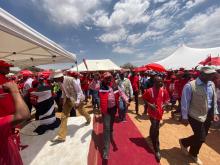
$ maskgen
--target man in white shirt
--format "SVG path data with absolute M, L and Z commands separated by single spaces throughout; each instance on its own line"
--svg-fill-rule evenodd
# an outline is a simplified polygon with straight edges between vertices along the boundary
M 119 78 L 120 79 L 116 80 L 116 83 L 121 90 L 122 88 L 122 90 L 126 95 L 129 99 L 130 102 L 133 95 L 133 89 L 131 83 L 129 79 L 125 77 L 125 71 L 123 70 L 121 70 L 119 74 Z M 126 115 L 128 108 L 126 105 L 126 103 L 120 99 L 120 105 L 121 105 L 119 109 L 119 119 L 124 122 L 126 122 Z
M 24 100 L 28 107 L 30 112 L 31 112 L 32 108 L 32 103 L 31 105 L 29 94 L 28 96 L 29 93 L 28 92 L 31 87 L 32 89 L 32 82 L 35 80 L 30 76 L 23 76 L 24 82 L 24 86 L 22 92 L 22 93 Z
M 91 120 L 91 119 L 90 115 L 86 112 L 83 106 L 83 101 L 85 98 L 85 97 L 80 86 L 77 82 L 75 78 L 67 76 L 64 76 L 62 72 L 58 71 L 54 73 L 54 81 L 59 83 L 62 90 L 62 97 L 63 107 L 61 119 L 61 124 L 59 130 L 57 139 L 51 140 L 53 143 L 57 143 L 64 142 L 67 134 L 67 120 L 69 116 L 70 112 L 73 107 L 78 110 L 80 114 L 84 116 L 86 119 L 87 120 L 86 125 L 89 125 Z

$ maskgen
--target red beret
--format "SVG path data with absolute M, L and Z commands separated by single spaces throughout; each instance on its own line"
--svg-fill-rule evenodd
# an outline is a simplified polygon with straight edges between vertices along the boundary
M 177 76 L 173 75 L 172 74 L 171 79 L 176 79 L 176 77 Z
M 180 70 L 176 73 L 179 75 L 183 75 L 184 73 L 184 72 Z
M 67 73 L 69 74 L 67 75 L 72 76 L 77 76 L 81 75 L 77 72 L 71 71 Z
M 6 62 L 2 60 L 0 60 L 0 67 L 13 67 L 13 65 Z

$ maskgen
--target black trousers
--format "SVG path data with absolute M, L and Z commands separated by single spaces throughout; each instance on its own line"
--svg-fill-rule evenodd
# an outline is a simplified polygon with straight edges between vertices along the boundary
M 160 120 L 155 120 L 157 119 L 150 118 L 151 125 L 150 128 L 150 136 L 153 146 L 155 152 L 159 152 L 160 148 L 159 139 L 159 128 Z
M 202 145 L 205 141 L 206 138 L 208 134 L 208 131 L 210 127 L 212 119 L 212 117 L 211 113 L 209 113 L 205 122 L 201 122 L 197 120 L 196 120 L 189 116 L 188 119 L 190 125 L 192 129 L 194 134 L 191 136 L 180 140 L 185 148 L 190 147 L 189 153 L 196 158 L 199 153 L 199 151 Z
M 134 94 L 135 102 L 135 110 L 137 114 L 139 110 L 138 105 L 138 96 L 139 92 L 137 91 L 136 91 L 132 94 Z
M 54 99 L 58 107 L 58 112 L 62 112 L 62 104 L 61 106 L 60 101 L 62 94 L 62 90 L 60 90 L 56 92 L 56 95 Z
M 24 101 L 28 107 L 28 108 L 31 113 L 32 109 L 32 105 L 30 100 L 30 96 L 29 95 L 24 97 Z
M 104 148 L 103 152 L 107 154 L 108 155 L 109 153 L 110 143 L 113 139 L 113 127 L 115 118 L 116 110 L 117 110 L 116 107 L 113 107 L 108 109 L 108 113 L 102 115 L 103 121 L 103 132 L 104 144 Z

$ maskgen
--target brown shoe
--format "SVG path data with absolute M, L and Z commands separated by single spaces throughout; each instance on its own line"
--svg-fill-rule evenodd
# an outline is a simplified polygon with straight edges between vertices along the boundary
M 91 120 L 90 122 L 90 120 L 86 122 L 85 125 L 86 126 L 90 125 Z
M 52 139 L 51 142 L 55 144 L 61 143 L 65 142 L 65 140 L 58 138 L 54 138 L 56 139 Z

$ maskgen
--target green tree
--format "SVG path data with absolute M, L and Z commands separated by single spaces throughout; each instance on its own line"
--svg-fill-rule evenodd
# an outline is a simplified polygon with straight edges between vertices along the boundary
M 122 65 L 121 68 L 128 69 L 132 70 L 133 69 L 137 66 L 132 65 L 134 64 L 128 63 L 126 63 Z

